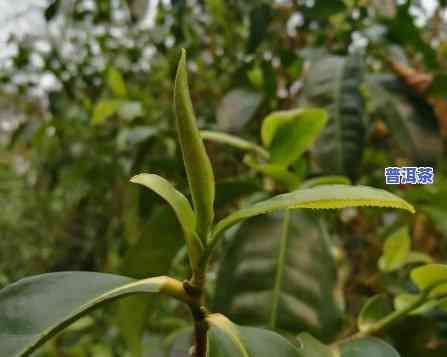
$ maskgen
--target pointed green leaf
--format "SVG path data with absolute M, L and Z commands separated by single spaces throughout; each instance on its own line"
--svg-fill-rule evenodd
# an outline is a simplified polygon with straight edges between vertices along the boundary
M 402 227 L 393 233 L 386 239 L 383 250 L 383 253 L 379 260 L 379 268 L 383 271 L 388 272 L 393 271 L 401 267 L 406 264 L 408 257 L 410 253 L 411 245 L 408 227 Z
M 358 318 L 358 327 L 361 332 L 367 330 L 378 321 L 385 317 L 393 311 L 392 305 L 389 299 L 384 295 L 375 295 L 367 300 L 362 308 Z
M 162 292 L 168 281 L 166 277 L 151 278 L 138 281 L 127 277 L 115 275 L 90 272 L 62 272 L 39 275 L 21 280 L 0 290 L 0 356 L 16 357 L 28 354 L 56 333 L 91 309 L 109 300 L 133 293 L 155 293 Z
M 183 194 L 178 191 L 165 179 L 157 175 L 144 173 L 132 177 L 131 182 L 143 185 L 155 192 L 168 202 L 173 209 L 182 227 L 193 267 L 195 267 L 197 262 L 201 255 L 202 247 L 200 240 L 197 237 L 195 233 L 196 221 L 196 217 L 191 207 L 189 202 Z
M 328 209 L 362 206 L 388 207 L 404 209 L 414 213 L 415 211 L 413 206 L 401 198 L 387 191 L 366 186 L 334 185 L 323 185 L 312 188 L 303 189 L 275 196 L 273 198 L 257 203 L 252 206 L 244 208 L 231 214 L 216 224 L 213 236 L 218 237 L 220 233 L 241 220 L 273 211 L 290 208 L 303 208 Z
M 430 288 L 431 295 L 443 294 L 447 294 L 447 265 L 437 264 L 429 264 L 413 269 L 411 272 L 411 278 L 418 288 L 423 291 Z
M 205 239 L 210 226 L 214 217 L 214 176 L 213 171 L 197 126 L 189 92 L 186 65 L 186 53 L 183 49 L 179 63 L 175 80 L 174 97 L 177 129 L 183 156 L 186 171 L 195 211 L 197 218 L 197 230 L 201 238 Z
M 208 350 L 207 357 L 270 357 L 274 356 L 279 357 L 300 357 L 302 356 L 296 347 L 286 339 L 280 335 L 267 330 L 256 328 L 239 326 L 233 323 L 223 315 L 219 314 L 211 314 L 206 319 L 209 325 L 208 336 Z
M 335 259 L 331 253 L 330 239 L 323 224 L 313 212 L 297 210 L 276 213 L 254 218 L 242 223 L 222 258 L 216 284 L 214 309 L 223 313 L 237 323 L 259 326 L 264 326 L 293 334 L 303 331 L 308 331 L 318 338 L 329 341 L 338 333 L 341 326 L 342 314 Z
M 312 144 L 318 136 L 321 130 L 325 125 L 327 121 L 327 115 L 325 111 L 320 109 L 309 108 L 307 109 L 297 109 L 286 111 L 273 112 L 264 119 L 262 126 L 261 133 L 263 144 L 270 149 L 272 163 L 288 166 L 299 158 Z

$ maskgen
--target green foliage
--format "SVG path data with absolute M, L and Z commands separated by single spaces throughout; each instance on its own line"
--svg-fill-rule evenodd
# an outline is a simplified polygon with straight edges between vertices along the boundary
M 0 69 L 0 288 L 24 276 L 54 271 L 104 271 L 141 279 L 168 275 L 174 278 L 165 292 L 176 300 L 155 294 L 123 295 L 111 309 L 99 309 L 70 325 L 31 354 L 36 357 L 75 356 L 186 356 L 194 343 L 198 357 L 203 357 L 206 341 L 212 348 L 211 356 L 257 355 L 437 357 L 446 356 L 445 319 L 446 303 L 443 264 L 446 255 L 445 90 L 446 51 L 444 1 L 432 1 L 430 10 L 423 1 L 225 1 L 76 0 L 70 3 L 54 0 L 13 15 L 17 7 L 5 3 L 1 16 L 4 48 Z M 313 212 L 287 209 L 291 201 L 274 198 L 317 190 L 320 185 L 342 185 L 351 191 L 350 180 L 362 185 L 384 188 L 383 168 L 391 166 L 433 166 L 435 185 L 388 185 L 400 207 L 419 210 L 415 217 L 399 210 L 352 209 L 345 191 L 326 187 L 324 207 L 343 204 L 342 210 Z M 64 305 L 50 302 L 55 295 L 77 289 L 65 302 L 83 291 L 81 278 L 57 290 L 37 290 L 44 302 L 23 319 L 64 310 Z M 141 172 L 150 172 L 149 184 L 162 195 L 128 184 L 128 179 Z M 234 214 L 281 207 L 275 212 L 233 222 Z M 2 320 L 17 327 L 22 322 L 0 312 L 0 345 L 4 347 Z M 187 48 L 188 60 L 177 65 L 180 48 Z M 318 316 L 318 327 L 306 323 L 308 315 Z M 178 74 L 172 111 L 172 80 Z M 0 300 L 11 290 L 7 287 L 0 291 Z M 193 91 L 189 94 L 186 68 Z M 28 311 L 29 299 L 20 305 Z M 262 293 L 271 298 L 252 298 Z M 243 278 L 248 271 L 254 279 Z

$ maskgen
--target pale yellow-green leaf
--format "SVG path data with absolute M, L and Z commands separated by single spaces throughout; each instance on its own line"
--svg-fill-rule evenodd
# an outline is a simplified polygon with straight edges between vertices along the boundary
M 131 182 L 140 184 L 154 191 L 155 192 L 168 202 L 173 209 L 182 227 L 193 267 L 196 267 L 203 249 L 200 241 L 195 232 L 196 224 L 196 217 L 189 202 L 183 194 L 175 189 L 167 180 L 157 175 L 144 173 L 132 177 Z

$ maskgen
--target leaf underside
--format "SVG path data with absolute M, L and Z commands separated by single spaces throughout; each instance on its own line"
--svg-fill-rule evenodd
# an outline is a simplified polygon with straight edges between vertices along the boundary
M 297 211 L 289 211 L 255 218 L 243 223 L 230 245 L 224 257 L 218 276 L 216 291 L 215 309 L 227 315 L 236 322 L 243 322 L 249 325 L 268 326 L 275 329 L 296 333 L 305 330 L 328 342 L 339 330 L 341 319 L 341 309 L 337 299 L 337 281 L 335 261 L 329 250 L 327 232 L 313 212 Z
M 313 151 L 318 162 L 323 171 L 328 174 L 344 174 L 355 178 L 362 156 L 366 131 L 364 123 L 365 104 L 360 89 L 363 78 L 363 65 L 361 57 L 356 54 L 346 57 L 329 56 L 315 63 L 311 68 L 305 82 L 304 92 L 307 103 L 326 109 L 329 114 L 329 120 L 316 143 Z

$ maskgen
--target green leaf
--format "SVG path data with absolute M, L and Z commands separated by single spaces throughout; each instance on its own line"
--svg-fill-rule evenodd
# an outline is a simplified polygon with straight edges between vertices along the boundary
M 447 293 L 447 265 L 437 264 L 429 264 L 413 269 L 410 274 L 412 280 L 418 288 L 422 291 L 429 289 L 431 295 L 439 295 Z
M 421 264 L 426 263 L 424 264 L 429 264 L 433 263 L 433 258 L 427 254 L 423 253 L 424 252 L 411 251 L 407 257 L 405 264 Z
M 358 339 L 343 343 L 337 347 L 338 355 L 335 356 L 348 357 L 400 357 L 399 353 L 390 345 L 384 341 L 380 339 L 372 337 Z
M 189 202 L 183 194 L 178 191 L 165 179 L 157 175 L 144 173 L 132 177 L 131 182 L 143 185 L 155 192 L 168 202 L 173 209 L 182 227 L 190 256 L 192 267 L 196 267 L 203 248 L 201 242 L 195 233 L 196 223 L 196 217 L 191 207 Z
M 357 175 L 363 152 L 366 131 L 364 122 L 365 110 L 365 105 L 361 90 L 364 68 L 361 56 L 356 53 L 347 57 L 340 57 L 332 56 L 324 58 L 311 66 L 304 85 L 304 93 L 305 99 L 308 104 L 326 109 L 330 118 L 327 124 L 322 130 L 313 150 L 318 163 L 321 168 L 325 173 L 346 175 L 352 178 Z
M 218 236 L 225 230 L 241 220 L 249 218 L 258 215 L 278 210 L 290 208 L 303 208 L 328 209 L 363 206 L 388 207 L 404 209 L 414 213 L 415 211 L 413 206 L 399 197 L 387 191 L 366 186 L 336 185 L 323 185 L 312 188 L 303 189 L 275 196 L 265 201 L 257 203 L 252 206 L 244 208 L 231 214 L 217 223 L 215 227 L 213 235 Z
M 233 135 L 227 134 L 222 132 L 208 131 L 200 131 L 201 137 L 206 140 L 209 140 L 225 144 L 238 149 L 259 154 L 262 158 L 269 159 L 269 153 L 263 148 L 256 144 Z
M 414 294 L 404 293 L 395 296 L 394 301 L 394 308 L 397 310 L 401 310 L 405 309 L 420 299 L 420 294 Z M 445 303 L 445 300 L 441 299 L 442 300 L 430 300 L 423 304 L 419 307 L 409 312 L 409 315 L 414 315 L 423 314 Z
M 302 333 L 298 336 L 298 340 L 300 343 L 303 357 L 337 357 L 331 349 L 327 346 L 322 343 L 311 335 L 307 333 Z
M 258 326 L 264 326 L 294 334 L 305 330 L 326 341 L 330 340 L 338 333 L 341 323 L 342 311 L 340 304 L 335 260 L 330 251 L 330 239 L 323 224 L 312 211 L 287 211 L 254 218 L 243 223 L 237 232 L 222 258 L 217 278 L 214 309 L 228 316 L 235 322 Z
M 358 327 L 360 331 L 365 331 L 367 330 L 378 321 L 382 319 L 389 314 L 393 312 L 393 307 L 389 299 L 384 295 L 375 295 L 367 300 L 360 312 L 358 319 Z
M 349 185 L 351 184 L 351 180 L 344 176 L 329 175 L 331 176 L 323 176 L 310 179 L 309 179 L 305 181 L 301 184 L 300 188 L 304 189 L 305 188 L 310 188 L 323 185 Z
M 299 158 L 310 146 L 316 139 L 327 121 L 327 115 L 325 111 L 318 109 L 309 108 L 307 109 L 299 109 L 284 111 L 273 112 L 264 119 L 262 126 L 261 133 L 263 144 L 270 149 L 272 163 L 288 166 Z
M 96 104 L 93 110 L 91 121 L 92 125 L 97 125 L 102 123 L 111 116 L 115 114 L 120 108 L 123 103 L 123 100 L 113 99 L 100 99 Z
M 39 275 L 21 280 L 0 290 L 0 356 L 16 357 L 28 354 L 66 326 L 93 308 L 109 300 L 133 293 L 155 293 L 162 292 L 169 278 L 161 277 L 151 278 L 138 281 L 130 278 L 116 275 L 88 272 L 63 272 Z
M 330 347 L 323 344 L 309 334 L 303 333 L 298 336 L 298 339 L 301 343 L 302 357 L 400 357 L 397 351 L 391 346 L 381 339 L 370 337 L 352 340 L 347 340 L 347 341 Z
M 197 126 L 189 92 L 186 65 L 186 53 L 183 49 L 178 66 L 175 82 L 174 95 L 177 129 L 190 189 L 197 219 L 197 230 L 201 239 L 206 239 L 207 233 L 214 217 L 214 198 L 215 192 L 213 171 Z
M 208 336 L 208 350 L 207 357 L 270 357 L 274 356 L 281 357 L 302 357 L 297 348 L 286 339 L 280 335 L 270 331 L 262 329 L 249 327 L 243 327 L 236 325 L 223 315 L 219 314 L 211 314 L 206 319 L 209 325 Z
M 156 209 L 144 229 L 139 240 L 129 250 L 125 256 L 122 265 L 122 273 L 133 278 L 143 278 L 163 275 L 167 275 L 171 267 L 172 261 L 179 250 L 183 242 L 178 238 L 182 233 L 181 228 L 175 215 L 172 209 L 167 206 L 163 206 Z M 153 310 L 157 307 L 158 297 L 138 296 L 131 296 L 120 300 L 117 307 L 117 323 L 134 357 L 141 356 L 141 339 L 145 323 Z
M 125 84 L 121 73 L 118 69 L 110 66 L 107 72 L 107 83 L 114 95 L 118 96 L 119 97 L 126 97 L 127 95 L 127 89 Z
M 383 250 L 383 253 L 379 260 L 379 268 L 383 271 L 388 272 L 396 270 L 405 265 L 409 256 L 411 247 L 411 243 L 409 234 L 408 227 L 402 227 L 393 233 L 386 239 Z
M 251 119 L 257 110 L 262 100 L 262 96 L 258 93 L 244 89 L 233 89 L 224 96 L 217 109 L 217 123 L 220 130 L 232 132 L 239 132 Z

